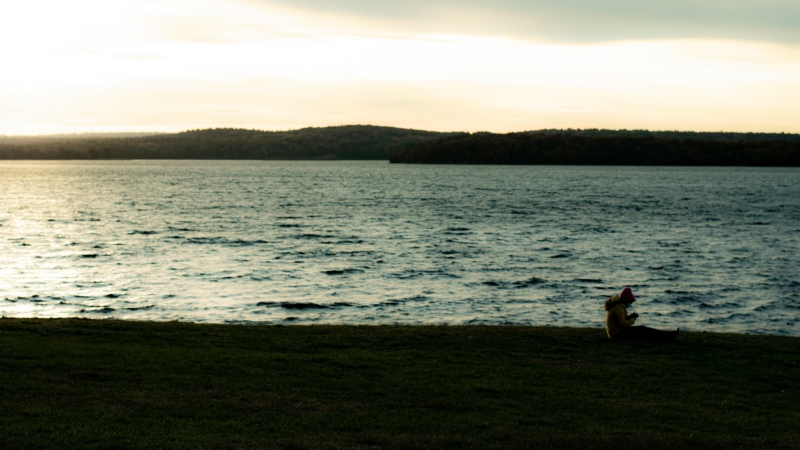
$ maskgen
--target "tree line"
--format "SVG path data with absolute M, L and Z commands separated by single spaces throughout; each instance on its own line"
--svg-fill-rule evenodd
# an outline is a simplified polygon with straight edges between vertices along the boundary
M 608 165 L 679 165 L 702 166 L 800 166 L 800 135 L 792 134 L 724 133 L 658 132 L 638 132 L 598 130 L 544 130 L 537 132 L 500 134 L 486 133 L 466 133 L 414 144 L 389 158 L 392 163 L 454 164 Z
M 0 160 L 89 159 L 245 159 L 268 160 L 389 160 L 394 163 L 507 164 L 647 165 L 800 166 L 800 135 L 780 133 L 746 133 L 583 129 L 552 129 L 503 134 L 487 133 L 447 133 L 364 125 L 352 125 L 281 131 L 267 131 L 225 128 L 194 130 L 170 134 L 66 135 L 55 136 L 0 137 Z
M 334 127 L 310 128 L 288 131 L 266 131 L 226 128 L 195 130 L 178 133 L 128 137 L 63 137 L 0 137 L 0 159 L 10 160 L 79 159 L 246 159 L 269 160 L 388 160 L 391 155 L 420 142 L 448 135 L 444 133 L 379 126 L 352 125 Z

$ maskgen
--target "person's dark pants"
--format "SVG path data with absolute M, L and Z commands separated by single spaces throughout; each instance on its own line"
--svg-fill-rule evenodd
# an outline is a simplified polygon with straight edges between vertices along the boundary
M 618 334 L 614 336 L 615 339 L 626 340 L 638 340 L 661 341 L 671 341 L 675 339 L 678 333 L 659 330 L 643 326 L 631 326 L 633 327 L 623 328 Z

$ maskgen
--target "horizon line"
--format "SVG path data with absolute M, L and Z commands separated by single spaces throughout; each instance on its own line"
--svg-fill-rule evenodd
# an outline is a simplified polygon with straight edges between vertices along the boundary
M 524 133 L 541 131 L 631 131 L 660 133 L 665 132 L 694 133 L 754 134 L 776 134 L 799 135 L 800 133 L 782 131 L 778 132 L 764 131 L 741 131 L 707 130 L 657 129 L 639 128 L 548 128 L 532 129 L 504 132 L 495 132 L 486 130 L 474 131 L 455 130 L 451 131 L 434 130 L 384 125 L 362 124 L 344 124 L 340 125 L 312 126 L 284 129 L 275 129 L 236 127 L 226 126 L 184 129 L 179 131 L 86 131 L 70 133 L 22 134 L 0 134 L 0 138 L 48 138 L 52 139 L 65 138 L 70 139 L 93 138 L 135 138 L 162 135 L 171 135 L 198 131 L 221 130 L 235 130 L 273 133 L 290 132 L 311 129 L 318 129 L 348 127 L 365 127 L 390 128 L 447 134 L 448 133 L 479 134 L 477 133 L 505 134 Z

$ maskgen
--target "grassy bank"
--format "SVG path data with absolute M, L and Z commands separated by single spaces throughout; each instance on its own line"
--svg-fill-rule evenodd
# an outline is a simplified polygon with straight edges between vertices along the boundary
M 610 343 L 598 329 L 508 327 L 308 326 L 238 326 L 110 321 L 1 319 L 0 324 L 0 448 L 72 447 L 76 448 L 141 447 L 178 448 L 626 448 L 800 448 L 800 338 L 698 333 L 683 333 L 676 343 Z

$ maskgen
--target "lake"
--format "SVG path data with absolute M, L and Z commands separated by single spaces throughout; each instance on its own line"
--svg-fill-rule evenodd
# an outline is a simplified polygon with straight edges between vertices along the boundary
M 386 162 L 166 161 L 0 162 L 0 315 L 7 317 L 73 317 L 230 323 L 312 324 L 494 324 L 604 327 L 603 300 L 627 286 L 633 287 L 640 324 L 655 328 L 800 335 L 800 169 L 786 168 L 392 165 Z

